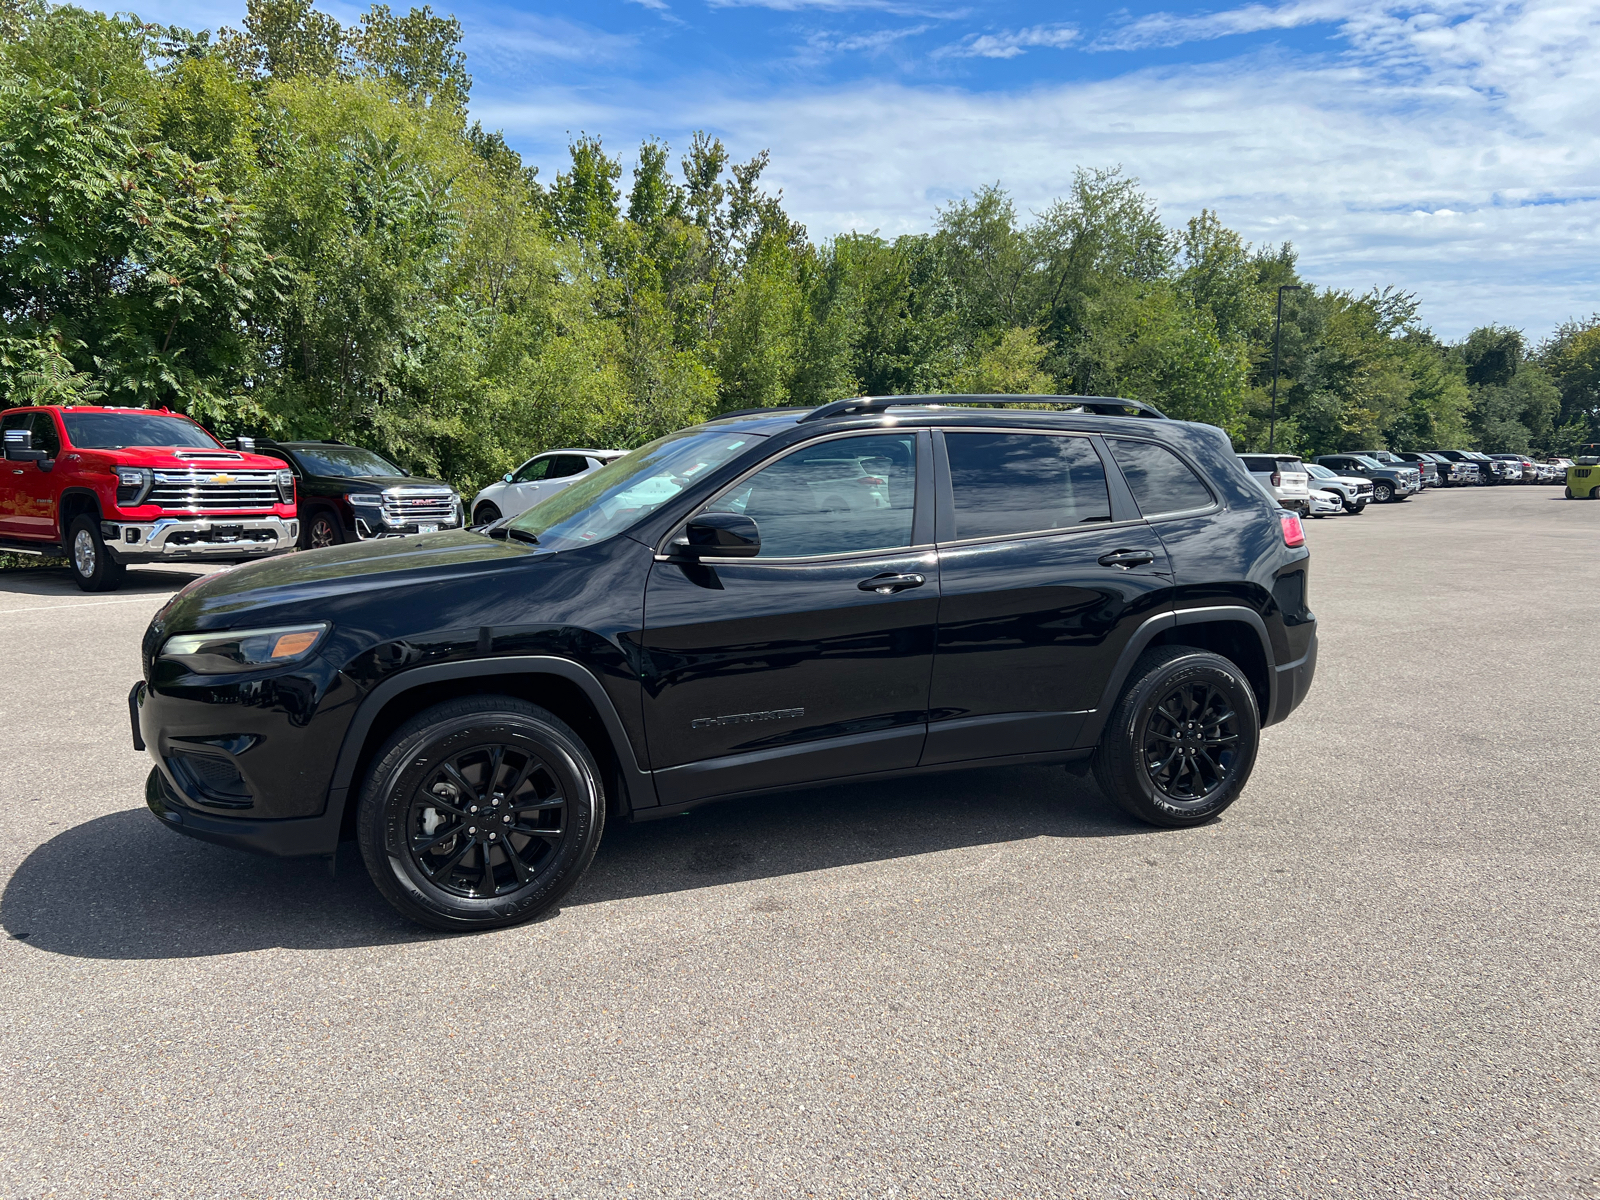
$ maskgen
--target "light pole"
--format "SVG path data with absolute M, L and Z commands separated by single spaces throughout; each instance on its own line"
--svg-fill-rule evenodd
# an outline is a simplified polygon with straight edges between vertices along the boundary
M 1275 431 L 1281 340 L 1281 321 L 1283 301 L 1283 293 L 1288 290 L 1302 290 L 1304 285 L 1280 285 L 1277 290 L 1274 350 L 1274 366 L 1271 399 L 1271 411 L 1269 425 L 1269 452 L 1275 451 Z

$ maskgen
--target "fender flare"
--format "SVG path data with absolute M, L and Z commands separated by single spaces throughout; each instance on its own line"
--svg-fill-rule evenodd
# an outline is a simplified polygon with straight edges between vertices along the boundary
M 407 692 L 435 683 L 469 679 L 490 680 L 511 675 L 546 675 L 559 677 L 576 685 L 595 708 L 616 757 L 630 809 L 652 808 L 658 804 L 652 775 L 641 768 L 613 702 L 593 673 L 577 662 L 555 656 L 529 655 L 488 658 L 412 667 L 382 681 L 363 698 L 345 731 L 330 784 L 325 812 L 342 814 L 357 783 L 355 773 L 373 723 L 386 705 Z
M 1258 638 L 1267 668 L 1268 697 L 1261 714 L 1262 726 L 1268 724 L 1277 706 L 1279 689 L 1277 663 L 1265 621 L 1255 610 L 1241 604 L 1187 609 L 1151 616 L 1136 629 L 1121 653 L 1095 709 L 1091 710 L 1079 735 L 1078 748 L 1091 748 L 1097 745 L 1112 708 L 1120 696 L 1135 663 L 1157 636 L 1186 625 L 1237 622 L 1249 625 Z

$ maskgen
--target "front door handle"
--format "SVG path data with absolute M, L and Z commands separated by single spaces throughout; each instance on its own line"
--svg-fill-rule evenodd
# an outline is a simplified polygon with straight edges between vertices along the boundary
M 1099 557 L 1097 561 L 1104 566 L 1112 566 L 1128 569 L 1137 566 L 1147 565 L 1154 562 L 1155 556 L 1153 552 L 1142 550 L 1125 550 L 1109 553 Z
M 876 592 L 885 596 L 905 590 L 922 586 L 927 581 L 924 575 L 912 573 L 904 574 L 885 573 L 859 582 L 857 586 L 859 590 Z

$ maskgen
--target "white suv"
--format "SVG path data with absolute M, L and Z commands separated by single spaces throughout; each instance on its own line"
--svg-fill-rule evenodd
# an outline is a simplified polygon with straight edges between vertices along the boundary
M 536 455 L 495 483 L 481 490 L 472 502 L 470 525 L 482 525 L 519 514 L 536 503 L 560 491 L 626 453 L 620 450 L 558 449 Z
M 1298 456 L 1285 454 L 1245 454 L 1239 456 L 1250 473 L 1258 479 L 1284 508 L 1297 511 L 1309 516 L 1311 505 L 1309 490 L 1309 476 L 1302 461 Z

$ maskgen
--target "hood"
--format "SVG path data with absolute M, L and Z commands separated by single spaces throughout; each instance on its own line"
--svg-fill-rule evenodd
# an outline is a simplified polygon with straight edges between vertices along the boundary
M 396 604 L 404 604 L 421 589 L 442 585 L 457 586 L 465 579 L 496 574 L 523 565 L 534 557 L 549 557 L 551 553 L 521 542 L 497 540 L 460 530 L 436 534 L 368 541 L 272 557 L 208 575 L 180 591 L 156 617 L 169 632 L 225 628 L 236 626 L 244 613 L 252 623 L 271 622 L 277 609 L 304 609 L 310 603 L 336 621 L 341 599 L 369 603 L 375 592 L 396 591 Z
M 191 470 L 215 473 L 225 473 L 230 470 L 260 470 L 275 471 L 287 468 L 287 464 L 278 459 L 258 454 L 224 450 L 213 453 L 195 449 L 164 447 L 126 447 L 115 449 L 71 449 L 66 452 L 79 454 L 85 463 L 100 462 L 112 468 L 119 466 L 136 466 L 168 471 L 184 471 Z
M 347 491 L 354 492 L 370 491 L 381 492 L 393 488 L 420 487 L 454 492 L 450 485 L 441 480 L 411 476 L 383 476 L 361 477 L 337 476 L 313 476 L 317 482 L 343 485 Z

